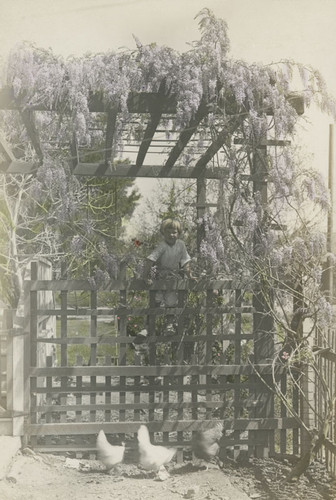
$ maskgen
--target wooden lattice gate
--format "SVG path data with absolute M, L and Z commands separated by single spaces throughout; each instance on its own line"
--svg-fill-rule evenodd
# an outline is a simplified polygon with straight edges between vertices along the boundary
M 37 280 L 37 266 L 33 263 L 30 280 L 26 281 L 25 296 L 25 411 L 29 415 L 25 423 L 25 438 L 36 449 L 52 452 L 70 451 L 78 453 L 94 451 L 96 434 L 102 427 L 112 440 L 125 439 L 131 450 L 139 424 L 145 422 L 158 441 L 177 446 L 179 461 L 190 456 L 190 438 L 194 430 L 211 426 L 215 420 L 225 421 L 222 447 L 223 453 L 236 454 L 242 452 L 261 456 L 286 451 L 289 437 L 293 438 L 295 452 L 298 444 L 296 424 L 287 414 L 284 407 L 274 403 L 274 398 L 261 381 L 255 370 L 267 377 L 272 369 L 265 359 L 261 364 L 253 365 L 258 355 L 255 339 L 260 318 L 255 309 L 255 300 L 253 292 L 233 289 L 230 281 L 210 281 L 191 284 L 187 280 L 156 282 L 147 290 L 142 280 L 128 280 L 122 275 L 111 284 L 106 305 L 106 294 L 94 289 L 88 280 Z M 171 289 L 177 291 L 179 299 L 178 308 L 168 311 L 177 317 L 177 332 L 172 337 L 163 333 L 166 309 L 154 307 L 155 289 Z M 39 316 L 52 316 L 57 318 L 57 329 L 53 338 L 47 337 L 37 328 Z M 142 354 L 133 349 L 134 333 L 145 325 L 149 333 Z M 55 293 L 55 308 L 40 309 L 38 296 L 49 289 Z M 54 356 L 47 356 L 43 364 L 38 347 L 45 344 L 54 345 Z

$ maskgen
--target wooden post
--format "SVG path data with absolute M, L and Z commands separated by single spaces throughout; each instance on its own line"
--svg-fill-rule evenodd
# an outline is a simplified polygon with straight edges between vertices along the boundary
M 253 300 L 254 313 L 253 318 L 254 360 L 255 364 L 270 362 L 274 354 L 274 326 L 273 319 L 269 311 L 269 304 L 266 302 L 272 302 L 271 291 L 267 283 L 263 283 L 261 274 L 257 279 L 256 287 L 254 291 Z M 261 219 L 264 215 L 264 210 L 267 206 L 268 199 L 267 192 L 267 152 L 266 147 L 255 147 L 253 157 L 253 191 L 261 212 Z M 265 385 L 256 376 L 255 383 L 255 396 L 257 400 L 263 393 L 265 396 L 265 405 L 254 410 L 254 417 L 270 417 L 273 407 L 273 399 L 267 390 Z M 267 457 L 272 446 L 271 440 L 272 436 L 271 431 L 257 431 L 252 434 L 255 440 L 255 455 L 258 457 Z M 262 235 L 267 229 L 266 224 L 261 220 L 260 226 L 256 228 L 254 235 L 254 257 L 262 256 L 263 249 Z M 271 384 L 271 376 L 265 377 L 265 381 Z M 267 139 L 267 136 L 258 141 L 260 143 Z
M 334 167 L 334 128 L 333 124 L 329 124 L 329 150 L 328 173 L 328 187 L 329 189 L 331 206 L 328 214 L 327 225 L 327 252 L 331 254 L 334 250 L 333 246 L 333 221 L 334 199 L 334 177 L 333 173 Z M 331 257 L 328 257 L 325 266 L 326 266 L 323 273 L 323 278 L 322 285 L 326 295 L 327 299 L 332 303 L 333 295 L 333 279 L 334 265 Z
M 254 359 L 255 363 L 259 363 L 273 357 L 274 348 L 273 327 L 273 320 L 271 316 L 268 312 L 269 306 L 266 299 L 265 294 L 269 295 L 269 301 L 271 301 L 271 290 L 267 290 L 267 284 L 261 283 L 261 275 L 259 279 L 260 285 L 254 293 L 253 304 L 255 310 L 254 319 Z M 256 148 L 253 157 L 253 190 L 255 198 L 259 198 L 260 210 L 264 211 L 267 206 L 267 182 L 266 178 L 267 174 L 267 154 L 266 147 L 262 148 Z M 260 225 L 255 231 L 254 236 L 254 256 L 262 255 L 262 232 L 268 230 L 262 221 Z
M 206 180 L 204 176 L 197 177 L 197 191 L 196 198 L 197 216 L 197 220 L 205 216 L 206 194 Z M 197 235 L 197 243 L 198 257 L 199 259 L 199 255 L 200 245 L 202 240 L 204 236 L 203 228 L 200 226 L 198 226 Z
M 206 192 L 206 180 L 204 176 L 199 176 L 197 179 L 197 197 L 196 201 L 197 211 L 197 220 L 205 216 Z M 204 236 L 204 230 L 203 225 L 199 225 L 197 231 L 197 250 L 198 254 L 197 256 L 198 266 L 201 267 L 203 262 L 203 260 L 200 254 L 200 245 L 202 240 Z M 204 364 L 206 359 L 206 344 L 203 342 L 199 342 L 199 346 L 198 350 L 199 354 L 199 359 L 198 361 L 200 365 Z M 200 384 L 206 384 L 206 376 L 200 374 L 199 379 Z M 203 333 L 206 334 L 206 329 L 204 329 Z
M 253 305 L 255 310 L 254 319 L 254 359 L 255 363 L 259 363 L 273 357 L 274 349 L 273 326 L 273 320 L 271 316 L 268 312 L 269 306 L 266 299 L 265 294 L 269 295 L 269 301 L 271 301 L 271 290 L 267 290 L 267 284 L 261 283 L 261 275 L 258 279 L 260 283 L 259 289 L 254 292 Z M 253 187 L 254 197 L 258 199 L 259 207 L 262 212 L 267 208 L 268 197 L 267 190 L 267 152 L 266 147 L 255 147 L 253 158 Z M 261 221 L 260 226 L 255 230 L 254 237 L 254 256 L 262 255 L 262 238 L 263 232 L 268 230 L 265 223 Z M 268 139 L 264 136 L 264 140 Z
M 38 367 L 38 345 L 37 341 L 38 335 L 38 316 L 37 312 L 38 306 L 38 291 L 36 290 L 30 292 L 30 355 L 29 359 L 30 363 L 28 370 L 30 373 L 30 368 Z M 29 389 L 28 393 L 30 397 L 30 418 L 29 420 L 31 424 L 37 424 L 37 419 L 36 406 L 40 403 L 41 397 L 37 395 L 37 377 L 32 377 L 28 376 Z M 34 260 L 31 264 L 31 281 L 38 281 L 38 263 Z M 37 444 L 37 440 L 36 436 L 31 436 L 30 441 L 33 446 Z
M 24 360 L 25 351 L 24 342 L 24 333 L 23 329 L 15 320 L 15 310 L 7 310 L 5 313 L 5 327 L 8 331 L 7 352 L 7 410 L 11 412 L 12 416 L 12 436 L 23 436 L 24 432 L 25 391 Z
M 313 408 L 315 407 L 315 391 L 316 387 L 314 378 L 315 376 L 313 368 L 308 365 L 303 367 L 300 376 L 300 383 L 303 395 L 301 396 L 300 413 L 301 418 L 307 428 L 312 429 L 315 425 Z M 311 438 L 303 428 L 300 433 L 300 453 L 302 457 L 308 452 L 311 446 Z M 313 340 L 312 335 L 308 335 L 314 325 L 311 319 L 307 318 L 303 324 L 303 333 L 307 333 L 306 337 L 308 343 L 313 344 Z
M 123 284 L 121 289 L 119 291 L 119 302 L 121 307 L 127 307 L 127 286 L 126 282 L 127 278 L 126 271 L 126 262 L 122 262 L 120 265 L 119 274 L 119 281 Z M 126 349 L 127 351 L 128 344 L 121 342 L 119 348 L 118 365 L 122 366 L 127 364 Z M 126 394 L 125 390 L 123 390 L 126 386 L 126 376 L 120 376 L 119 379 L 120 388 L 119 395 L 119 401 L 120 405 L 124 405 L 126 402 Z M 118 335 L 125 337 L 127 336 L 127 316 L 124 314 L 120 314 L 119 327 Z M 119 422 L 125 422 L 126 418 L 126 413 L 125 409 L 119 409 Z M 123 433 L 122 438 L 123 440 L 125 437 Z

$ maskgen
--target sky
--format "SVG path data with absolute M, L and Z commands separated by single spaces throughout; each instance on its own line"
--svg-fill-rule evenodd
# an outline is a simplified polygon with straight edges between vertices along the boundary
M 115 50 L 122 47 L 135 48 L 133 34 L 144 44 L 154 42 L 182 51 L 188 50 L 187 43 L 199 38 L 196 14 L 206 6 L 228 23 L 231 46 L 231 57 L 249 62 L 271 63 L 284 59 L 291 59 L 313 66 L 321 72 L 332 95 L 336 96 L 336 32 L 335 28 L 336 10 L 336 0 L 52 0 L 0 0 L 0 58 L 5 59 L 10 49 L 23 40 L 33 41 L 40 47 L 51 48 L 55 54 L 66 56 Z M 312 165 L 323 173 L 326 179 L 328 172 L 328 154 L 329 126 L 332 122 L 331 118 L 316 110 L 311 110 L 306 113 L 307 120 L 299 139 L 306 151 L 312 155 Z M 148 180 L 139 184 L 145 194 Z

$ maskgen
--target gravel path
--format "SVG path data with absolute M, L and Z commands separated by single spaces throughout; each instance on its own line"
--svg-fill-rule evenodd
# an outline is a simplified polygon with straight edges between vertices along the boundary
M 312 465 L 305 476 L 295 483 L 288 483 L 285 479 L 290 469 L 290 462 L 282 461 L 253 459 L 241 465 L 233 462 L 224 463 L 221 469 L 211 463 L 208 468 L 190 463 L 180 465 L 170 464 L 169 469 L 170 476 L 161 482 L 155 474 L 146 472 L 131 464 L 121 464 L 118 471 L 107 474 L 99 462 L 92 460 L 80 460 L 52 455 L 34 453 L 29 449 L 17 454 L 13 463 L 5 478 L 0 483 L 0 500 L 83 500 L 90 499 L 119 500 L 172 500 L 177 499 L 238 500 L 254 499 L 267 500 L 289 500 L 296 499 L 311 500 L 336 499 L 336 485 L 328 476 L 323 465 L 317 462 Z

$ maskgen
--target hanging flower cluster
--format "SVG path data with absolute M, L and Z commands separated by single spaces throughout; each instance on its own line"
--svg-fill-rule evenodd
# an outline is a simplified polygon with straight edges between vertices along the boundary
M 7 69 L 7 81 L 12 87 L 14 92 L 14 96 L 22 102 L 25 106 L 30 107 L 41 105 L 51 108 L 59 98 L 63 97 L 66 68 L 64 62 L 61 57 L 56 57 L 51 51 L 38 48 L 31 44 L 26 43 L 11 52 L 8 62 Z
M 204 216 L 198 222 L 202 225 L 204 236 L 200 246 L 200 252 L 212 273 L 216 274 L 218 272 L 227 270 L 225 263 L 225 252 L 223 240 L 221 236 L 219 228 L 214 219 L 209 213 Z
M 80 146 L 87 149 L 102 143 L 106 123 L 100 114 L 89 112 L 92 98 L 100 99 L 107 108 L 118 110 L 117 130 L 119 135 L 111 160 L 116 157 L 122 133 L 130 140 L 141 141 L 146 124 L 142 117 L 132 124 L 128 108 L 129 97 L 134 93 L 163 93 L 176 99 L 176 116 L 160 123 L 167 128 L 167 136 L 188 126 L 200 110 L 204 118 L 193 143 L 189 143 L 180 158 L 183 165 L 194 165 L 206 143 L 214 143 L 221 133 L 228 131 L 228 139 L 223 141 L 222 157 L 215 160 L 222 169 L 225 187 L 218 199 L 218 210 L 214 218 L 206 215 L 201 222 L 204 232 L 201 252 L 213 273 L 243 274 L 241 264 L 244 259 L 244 273 L 251 277 L 268 266 L 270 277 L 288 273 L 290 269 L 306 269 L 305 277 L 317 285 L 320 281 L 320 265 L 325 247 L 313 231 L 306 231 L 303 239 L 290 230 L 285 239 L 275 235 L 272 226 L 285 226 L 289 220 L 288 205 L 293 209 L 302 230 L 302 209 L 311 202 L 325 210 L 329 207 L 328 194 L 320 177 L 303 170 L 299 174 L 296 157 L 292 147 L 286 146 L 262 157 L 257 168 L 256 163 L 258 149 L 268 136 L 284 140 L 292 136 L 299 118 L 295 108 L 287 98 L 295 71 L 301 77 L 306 105 L 313 101 L 335 116 L 335 102 L 327 93 L 325 83 L 317 71 L 291 61 L 283 61 L 274 65 L 251 64 L 230 58 L 228 28 L 224 21 L 216 18 L 208 8 L 198 14 L 200 37 L 185 54 L 156 44 L 144 45 L 135 37 L 136 50 L 93 54 L 65 59 L 27 43 L 12 52 L 7 67 L 7 85 L 12 86 L 18 106 L 25 110 L 43 107 L 46 111 L 34 114 L 45 158 L 31 187 L 31 195 L 46 203 L 54 203 L 56 217 L 65 222 L 76 217 L 83 195 L 65 167 L 64 143 L 69 146 L 74 137 Z M 96 274 L 97 282 L 115 274 L 116 261 L 107 249 L 100 248 L 103 264 Z M 91 235 L 90 221 L 81 220 L 81 230 L 86 223 L 88 228 L 72 238 L 71 247 L 75 253 L 81 251 L 84 235 Z M 260 176 L 269 183 L 268 200 L 263 200 L 261 193 L 253 184 L 261 181 Z M 231 142 L 236 130 L 242 143 L 239 148 Z M 22 133 L 15 142 L 24 142 L 26 137 Z M 252 261 L 253 253 L 257 254 L 257 266 Z M 52 112 L 55 108 L 58 112 L 56 121 Z
M 181 54 L 172 49 L 154 44 L 144 45 L 136 38 L 136 50 L 93 54 L 65 59 L 54 55 L 51 50 L 44 50 L 27 43 L 12 51 L 7 64 L 7 84 L 13 88 L 15 97 L 20 107 L 33 109 L 43 105 L 46 110 L 57 108 L 61 119 L 57 120 L 58 134 L 63 134 L 65 123 L 69 135 L 75 133 L 78 141 L 89 145 L 95 130 L 89 110 L 90 99 L 94 96 L 100 96 L 107 106 L 118 108 L 123 121 L 128 119 L 127 100 L 131 92 L 163 92 L 175 95 L 177 102 L 177 113 L 174 128 L 186 127 L 197 111 L 202 101 L 207 108 L 210 120 L 215 118 L 220 126 L 220 114 L 224 127 L 227 113 L 235 112 L 244 116 L 246 132 L 255 138 L 264 136 L 268 127 L 267 114 L 271 109 L 274 117 L 273 127 L 277 136 L 292 134 L 297 118 L 296 110 L 285 98 L 289 90 L 289 81 L 295 63 L 283 62 L 276 67 L 251 64 L 230 59 L 227 23 L 215 17 L 209 9 L 203 9 L 198 15 L 201 38 L 192 43 L 189 51 Z M 324 98 L 326 94 L 325 83 L 316 71 L 296 65 L 305 85 L 304 93 L 309 99 L 316 98 L 321 106 L 332 112 L 332 100 Z M 55 127 L 55 123 L 49 125 Z

